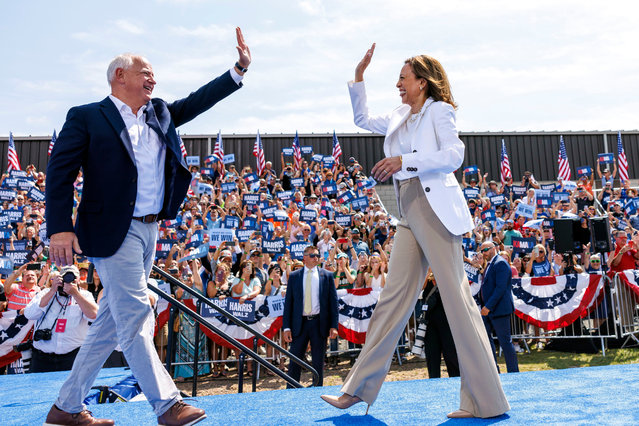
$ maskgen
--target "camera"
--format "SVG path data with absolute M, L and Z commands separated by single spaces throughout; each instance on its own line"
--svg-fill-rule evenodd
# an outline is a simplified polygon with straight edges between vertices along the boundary
M 72 282 L 79 277 L 79 270 L 73 265 L 64 266 L 64 267 L 60 270 L 63 283 L 67 283 L 67 284 Z M 59 296 L 64 297 L 70 296 L 64 291 L 61 285 L 57 290 Z
M 40 340 L 46 341 L 51 340 L 52 336 L 52 330 L 49 328 L 45 329 L 40 329 L 36 330 L 33 336 L 33 340 L 36 341 L 42 341 Z
M 417 331 L 415 335 L 415 342 L 411 350 L 414 355 L 418 356 L 423 359 L 425 358 L 424 345 L 424 340 L 427 328 L 428 323 L 428 319 L 426 313 L 428 309 L 428 305 L 426 304 L 422 306 L 422 312 L 418 320 L 419 325 Z

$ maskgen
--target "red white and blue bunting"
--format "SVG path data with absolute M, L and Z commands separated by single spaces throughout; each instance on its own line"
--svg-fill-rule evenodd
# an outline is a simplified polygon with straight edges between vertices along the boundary
M 357 344 L 363 344 L 366 338 L 366 334 L 370 319 L 379 299 L 380 291 L 375 291 L 371 288 L 360 288 L 358 289 L 342 289 L 337 291 L 338 299 L 339 328 L 338 331 L 340 337 L 350 342 Z
M 516 315 L 527 322 L 547 330 L 552 330 L 569 325 L 580 317 L 585 315 L 592 306 L 598 304 L 604 293 L 603 289 L 605 281 L 602 275 L 574 274 L 565 276 L 545 277 L 535 277 L 513 278 L 512 283 L 512 289 Z
M 617 274 L 620 279 L 626 286 L 629 289 L 635 294 L 635 300 L 639 302 L 639 270 L 626 270 Z
M 21 353 L 13 351 L 13 347 L 23 341 L 32 328 L 34 322 L 27 319 L 24 315 L 18 314 L 14 309 L 1 313 L 0 322 L 0 367 L 8 364 L 20 358 Z

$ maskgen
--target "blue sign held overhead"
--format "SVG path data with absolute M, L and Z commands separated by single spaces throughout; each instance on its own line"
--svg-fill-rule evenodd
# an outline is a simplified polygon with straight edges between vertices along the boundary
M 295 178 L 291 179 L 291 185 L 296 188 L 299 188 L 304 187 L 304 178 L 300 178 L 302 177 L 298 178 Z
M 223 158 L 223 163 L 226 164 L 234 163 L 235 161 L 235 154 L 233 153 L 229 153 L 231 154 L 224 155 Z
M 199 166 L 200 164 L 200 157 L 198 156 L 187 156 L 186 159 L 186 164 L 189 166 Z
M 602 153 L 598 154 L 598 160 L 600 164 L 610 164 L 614 163 L 614 155 L 611 153 Z
M 352 222 L 352 216 L 348 214 L 336 214 L 334 219 L 337 224 L 343 227 L 350 227 Z
M 472 199 L 477 199 L 479 196 L 480 191 L 479 188 L 472 188 L 468 187 L 463 189 L 463 191 L 464 195 L 467 200 Z
M 254 172 L 249 174 L 244 175 L 244 179 L 246 183 L 251 184 L 255 182 L 259 181 L 259 179 L 258 175 Z
M 468 176 L 473 174 L 477 174 L 478 172 L 478 167 L 475 165 L 471 165 L 473 166 L 469 166 L 464 169 L 464 175 Z
M 305 248 L 312 244 L 309 242 L 294 242 L 292 243 L 291 243 L 289 248 L 290 254 L 292 259 L 296 259 L 299 260 L 303 259 L 303 252 Z
M 589 166 L 582 166 L 577 168 L 577 174 L 579 177 L 584 176 L 590 176 L 592 173 L 592 168 Z
M 530 253 L 533 249 L 536 244 L 536 238 L 528 238 L 512 237 L 513 253 Z
M 326 195 L 335 194 L 336 194 L 337 190 L 337 184 L 335 183 L 325 183 L 322 187 L 322 193 Z
M 528 218 L 533 218 L 534 210 L 534 206 L 528 205 L 524 203 L 519 203 L 515 212 L 517 216 L 522 216 Z
M 289 147 L 285 147 L 287 148 L 282 148 L 282 154 L 286 156 L 293 156 L 294 152 L 293 153 L 293 148 Z
M 324 156 L 321 154 L 316 154 L 312 156 L 312 161 L 316 162 L 320 162 L 322 161 Z
M 306 222 L 310 222 L 308 223 L 315 221 L 317 217 L 317 211 L 314 209 L 302 209 L 300 213 L 300 220 Z
M 286 248 L 285 240 L 284 238 L 268 239 L 262 238 L 262 250 L 267 253 L 273 254 L 284 253 Z
M 256 205 L 260 200 L 260 195 L 258 194 L 243 194 L 242 199 L 243 204 L 246 205 Z
M 351 201 L 352 208 L 355 210 L 362 210 L 366 209 L 369 205 L 368 198 L 366 196 L 362 197 L 356 198 Z
M 311 146 L 302 146 L 300 147 L 301 153 L 306 155 L 308 154 L 312 154 L 313 152 L 313 147 Z
M 224 228 L 229 229 L 234 229 L 239 227 L 239 221 L 240 221 L 239 217 L 230 215 L 228 215 L 224 217 L 223 223 L 222 223 Z
M 225 182 L 227 183 L 222 183 L 221 186 L 222 193 L 229 193 L 233 191 L 237 190 L 237 184 L 234 182 Z

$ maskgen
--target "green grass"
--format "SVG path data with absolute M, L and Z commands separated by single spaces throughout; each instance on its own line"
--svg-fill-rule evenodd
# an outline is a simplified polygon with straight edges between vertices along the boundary
M 605 357 L 601 353 L 591 354 L 560 352 L 547 350 L 533 350 L 529 353 L 522 353 L 518 354 L 518 358 L 520 371 L 534 371 L 597 366 L 628 364 L 639 364 L 639 348 L 612 349 L 607 349 Z M 507 371 L 503 357 L 498 358 L 501 371 Z

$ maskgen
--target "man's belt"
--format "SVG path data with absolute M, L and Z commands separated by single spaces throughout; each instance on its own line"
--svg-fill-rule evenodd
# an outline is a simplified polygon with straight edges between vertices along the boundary
M 138 217 L 132 217 L 132 219 L 145 223 L 150 224 L 148 223 L 153 223 L 158 221 L 158 214 L 149 214 L 144 216 Z
M 317 314 L 315 315 L 303 316 L 303 319 L 308 321 L 313 320 L 319 318 L 319 314 Z

